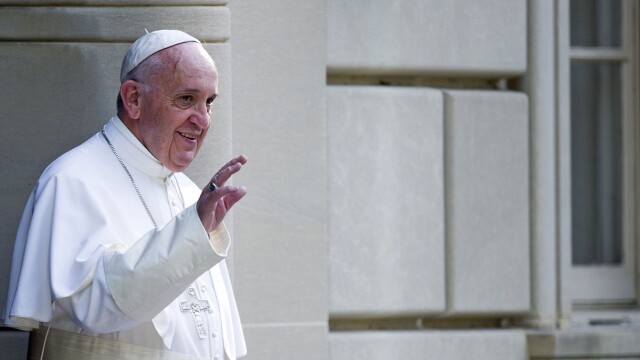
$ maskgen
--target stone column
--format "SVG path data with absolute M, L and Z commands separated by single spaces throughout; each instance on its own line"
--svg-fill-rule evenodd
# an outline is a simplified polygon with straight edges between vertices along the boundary
M 243 1 L 231 1 L 233 64 L 233 152 L 247 154 L 249 162 L 235 181 L 248 186 L 248 196 L 234 209 L 235 231 L 235 291 L 247 341 L 248 359 L 295 359 L 318 360 L 328 359 L 329 347 L 327 333 L 328 303 L 327 254 L 327 169 L 325 92 L 326 86 L 325 0 Z
M 542 327 L 555 327 L 557 312 L 557 242 L 556 163 L 557 146 L 556 141 L 555 100 L 555 64 L 554 3 L 549 1 L 528 1 L 528 47 L 528 71 L 525 78 L 525 90 L 529 96 L 530 106 L 530 125 L 531 209 L 531 227 L 532 295 L 533 324 Z

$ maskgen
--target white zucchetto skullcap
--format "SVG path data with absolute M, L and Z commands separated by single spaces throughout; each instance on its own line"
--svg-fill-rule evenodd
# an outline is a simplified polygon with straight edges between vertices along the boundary
M 195 42 L 200 43 L 197 39 L 186 33 L 178 30 L 158 30 L 144 35 L 135 41 L 128 50 L 123 60 L 121 70 L 120 77 L 121 83 L 124 82 L 126 75 L 144 60 L 153 54 L 159 51 L 175 45 L 187 42 Z

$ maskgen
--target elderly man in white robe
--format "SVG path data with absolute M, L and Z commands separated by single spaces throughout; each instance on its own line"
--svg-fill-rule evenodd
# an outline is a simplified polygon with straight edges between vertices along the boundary
M 226 183 L 247 161 L 245 156 L 237 156 L 219 170 L 202 191 L 182 173 L 195 157 L 211 124 L 211 110 L 218 91 L 218 74 L 214 62 L 196 38 L 178 30 L 161 30 L 144 35 L 131 46 L 122 63 L 117 115 L 110 119 L 98 133 L 81 145 L 63 155 L 47 167 L 30 195 L 17 233 L 7 303 L 3 318 L 6 325 L 31 331 L 30 354 L 31 358 L 59 359 L 236 359 L 247 352 L 225 260 L 230 244 L 229 234 L 222 221 L 229 209 L 246 194 L 246 188 Z

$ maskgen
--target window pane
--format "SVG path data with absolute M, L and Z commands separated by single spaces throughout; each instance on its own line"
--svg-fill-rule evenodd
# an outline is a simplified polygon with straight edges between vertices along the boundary
M 621 90 L 620 63 L 572 63 L 571 68 L 572 182 L 572 199 L 573 263 L 577 265 L 620 264 L 622 259 L 622 183 Z
M 621 4 L 620 0 L 571 0 L 570 8 L 571 38 L 570 42 L 572 46 L 597 47 L 621 47 Z

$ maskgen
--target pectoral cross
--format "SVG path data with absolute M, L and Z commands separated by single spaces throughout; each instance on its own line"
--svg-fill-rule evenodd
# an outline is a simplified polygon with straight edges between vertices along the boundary
M 196 292 L 194 288 L 188 288 L 189 299 L 185 301 L 180 303 L 180 307 L 181 311 L 185 312 L 189 311 L 192 313 L 195 323 L 199 338 L 203 339 L 207 337 L 207 331 L 205 327 L 204 319 L 201 313 L 204 309 L 205 310 L 211 311 L 209 302 L 205 300 L 199 300 L 197 297 Z

